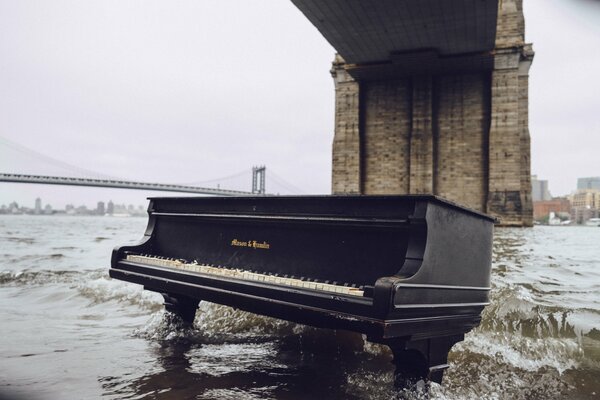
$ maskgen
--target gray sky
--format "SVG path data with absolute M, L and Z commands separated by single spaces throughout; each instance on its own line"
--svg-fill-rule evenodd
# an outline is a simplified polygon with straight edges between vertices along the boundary
M 290 1 L 273 0 L 91 1 L 53 1 L 0 0 L 0 136 L 73 165 L 108 175 L 137 180 L 182 183 L 202 181 L 237 173 L 259 163 L 306 193 L 329 193 L 333 128 L 333 83 L 328 71 L 335 51 Z M 531 71 L 530 126 L 532 138 L 532 172 L 549 181 L 554 196 L 574 190 L 577 177 L 600 175 L 600 53 L 600 2 L 593 0 L 525 0 L 527 40 L 533 42 L 537 54 Z M 66 203 L 93 205 L 98 200 L 144 204 L 145 192 L 7 184 L 0 183 L 0 204 L 15 200 L 31 205 L 36 196 L 60 208 Z M 60 168 L 42 163 L 32 164 L 32 158 L 0 144 L 0 170 L 13 169 L 35 173 L 61 173 Z M 230 181 L 239 188 L 249 189 L 251 176 L 247 173 L 247 182 Z M 272 190 L 285 191 L 270 179 Z

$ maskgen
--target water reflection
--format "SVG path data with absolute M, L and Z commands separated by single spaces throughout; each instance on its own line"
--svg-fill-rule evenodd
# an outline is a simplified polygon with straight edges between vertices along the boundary
M 150 342 L 150 350 L 155 358 L 153 371 L 131 379 L 135 372 L 121 376 L 107 376 L 99 379 L 106 396 L 116 398 L 195 399 L 299 399 L 316 398 L 339 399 L 390 398 L 394 396 L 392 367 L 389 353 L 384 349 L 373 346 L 365 352 L 365 345 L 361 335 L 297 326 L 298 332 L 281 336 L 225 334 L 215 336 L 201 332 L 196 328 L 185 328 L 178 323 L 166 312 L 161 318 L 162 323 L 152 327 L 161 331 L 162 339 Z M 379 394 L 365 397 L 365 391 L 384 383 L 390 391 L 378 389 Z M 365 371 L 370 371 L 373 375 L 365 377 Z

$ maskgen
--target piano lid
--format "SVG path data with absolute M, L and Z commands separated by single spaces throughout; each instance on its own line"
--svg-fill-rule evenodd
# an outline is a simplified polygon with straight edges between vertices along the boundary
M 162 197 L 158 196 L 148 197 L 151 202 L 151 212 L 197 212 L 200 205 L 203 212 L 225 214 L 239 214 L 244 213 L 261 214 L 265 213 L 272 214 L 326 216 L 340 216 L 359 215 L 369 218 L 405 218 L 411 215 L 414 201 L 426 201 L 435 203 L 497 223 L 496 218 L 481 212 L 466 207 L 436 195 L 426 194 L 386 195 L 357 195 L 297 195 L 263 196 L 205 197 L 176 196 Z
M 348 64 L 390 63 L 400 54 L 428 51 L 432 51 L 443 57 L 489 52 L 494 49 L 495 42 L 498 7 L 498 0 L 308 0 L 291 0 L 295 4 L 338 52 Z

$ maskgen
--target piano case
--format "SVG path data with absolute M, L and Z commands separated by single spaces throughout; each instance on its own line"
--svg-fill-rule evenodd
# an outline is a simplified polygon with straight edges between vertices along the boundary
M 441 382 L 450 348 L 480 322 L 482 309 L 489 303 L 491 256 L 494 219 L 434 196 L 405 195 L 401 196 L 261 196 L 253 197 L 151 198 L 148 210 L 149 222 L 143 239 L 138 245 L 117 247 L 113 250 L 110 274 L 112 278 L 143 285 L 145 289 L 163 293 L 166 308 L 192 323 L 200 300 L 222 304 L 255 313 L 319 327 L 348 330 L 365 334 L 368 340 L 387 345 L 392 349 L 399 379 L 412 380 L 423 378 Z

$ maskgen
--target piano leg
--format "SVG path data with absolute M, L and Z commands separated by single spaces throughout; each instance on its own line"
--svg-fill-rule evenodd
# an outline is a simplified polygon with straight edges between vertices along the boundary
M 166 311 L 170 312 L 178 316 L 187 324 L 193 324 L 196 312 L 199 304 L 199 300 L 191 298 L 186 296 L 167 293 L 161 293 L 164 299 L 164 303 Z
M 420 393 L 427 393 L 429 389 L 429 381 L 441 383 L 444 370 L 448 367 L 447 360 L 448 354 L 453 345 L 463 340 L 465 335 L 454 335 L 450 336 L 410 341 L 406 341 L 401 339 L 386 343 L 392 351 L 394 358 L 392 362 L 396 366 L 395 377 L 395 386 L 399 388 L 406 389 Z

